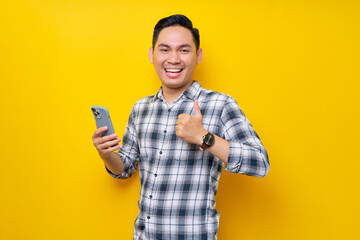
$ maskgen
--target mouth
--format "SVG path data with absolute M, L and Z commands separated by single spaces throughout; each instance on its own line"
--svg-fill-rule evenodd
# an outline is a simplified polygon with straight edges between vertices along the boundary
M 182 71 L 184 69 L 177 69 L 165 68 L 166 73 L 167 72 L 174 73 L 178 73 Z
M 165 68 L 166 75 L 171 78 L 175 78 L 181 75 L 181 72 L 184 70 L 181 68 Z

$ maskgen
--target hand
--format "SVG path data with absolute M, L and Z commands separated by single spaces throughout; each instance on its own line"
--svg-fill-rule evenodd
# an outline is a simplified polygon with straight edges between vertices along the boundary
M 202 121 L 202 117 L 200 109 L 198 104 L 198 100 L 195 100 L 194 105 L 195 114 L 194 116 L 186 114 L 180 114 L 176 123 L 176 135 L 181 139 L 189 143 L 200 145 L 202 145 L 203 142 L 202 137 L 208 132 L 203 128 Z
M 112 134 L 107 136 L 101 137 L 100 135 L 101 133 L 106 131 L 108 127 L 104 127 L 98 128 L 94 133 L 92 137 L 93 143 L 97 150 L 98 150 L 100 157 L 104 160 L 108 158 L 111 153 L 119 149 L 120 147 L 121 146 L 117 144 L 121 141 L 118 137 L 117 139 L 117 134 Z

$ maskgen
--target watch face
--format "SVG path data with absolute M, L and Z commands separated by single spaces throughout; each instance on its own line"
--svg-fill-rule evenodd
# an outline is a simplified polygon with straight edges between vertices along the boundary
M 209 133 L 205 135 L 203 139 L 205 145 L 210 146 L 212 146 L 214 144 L 215 140 L 214 135 Z

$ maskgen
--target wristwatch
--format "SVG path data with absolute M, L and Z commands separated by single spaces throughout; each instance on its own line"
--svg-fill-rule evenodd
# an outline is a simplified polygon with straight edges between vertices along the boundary
M 212 133 L 208 132 L 207 134 L 203 136 L 203 142 L 201 146 L 202 149 L 206 149 L 212 146 L 215 142 L 215 137 Z

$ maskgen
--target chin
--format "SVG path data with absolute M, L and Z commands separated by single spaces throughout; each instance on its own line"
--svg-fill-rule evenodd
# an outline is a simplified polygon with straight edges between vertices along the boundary
M 162 80 L 162 85 L 170 89 L 179 89 L 185 87 L 187 85 L 189 85 L 189 81 L 180 80 L 174 79 L 167 79 L 163 81 Z M 192 81 L 191 82 L 192 84 Z

